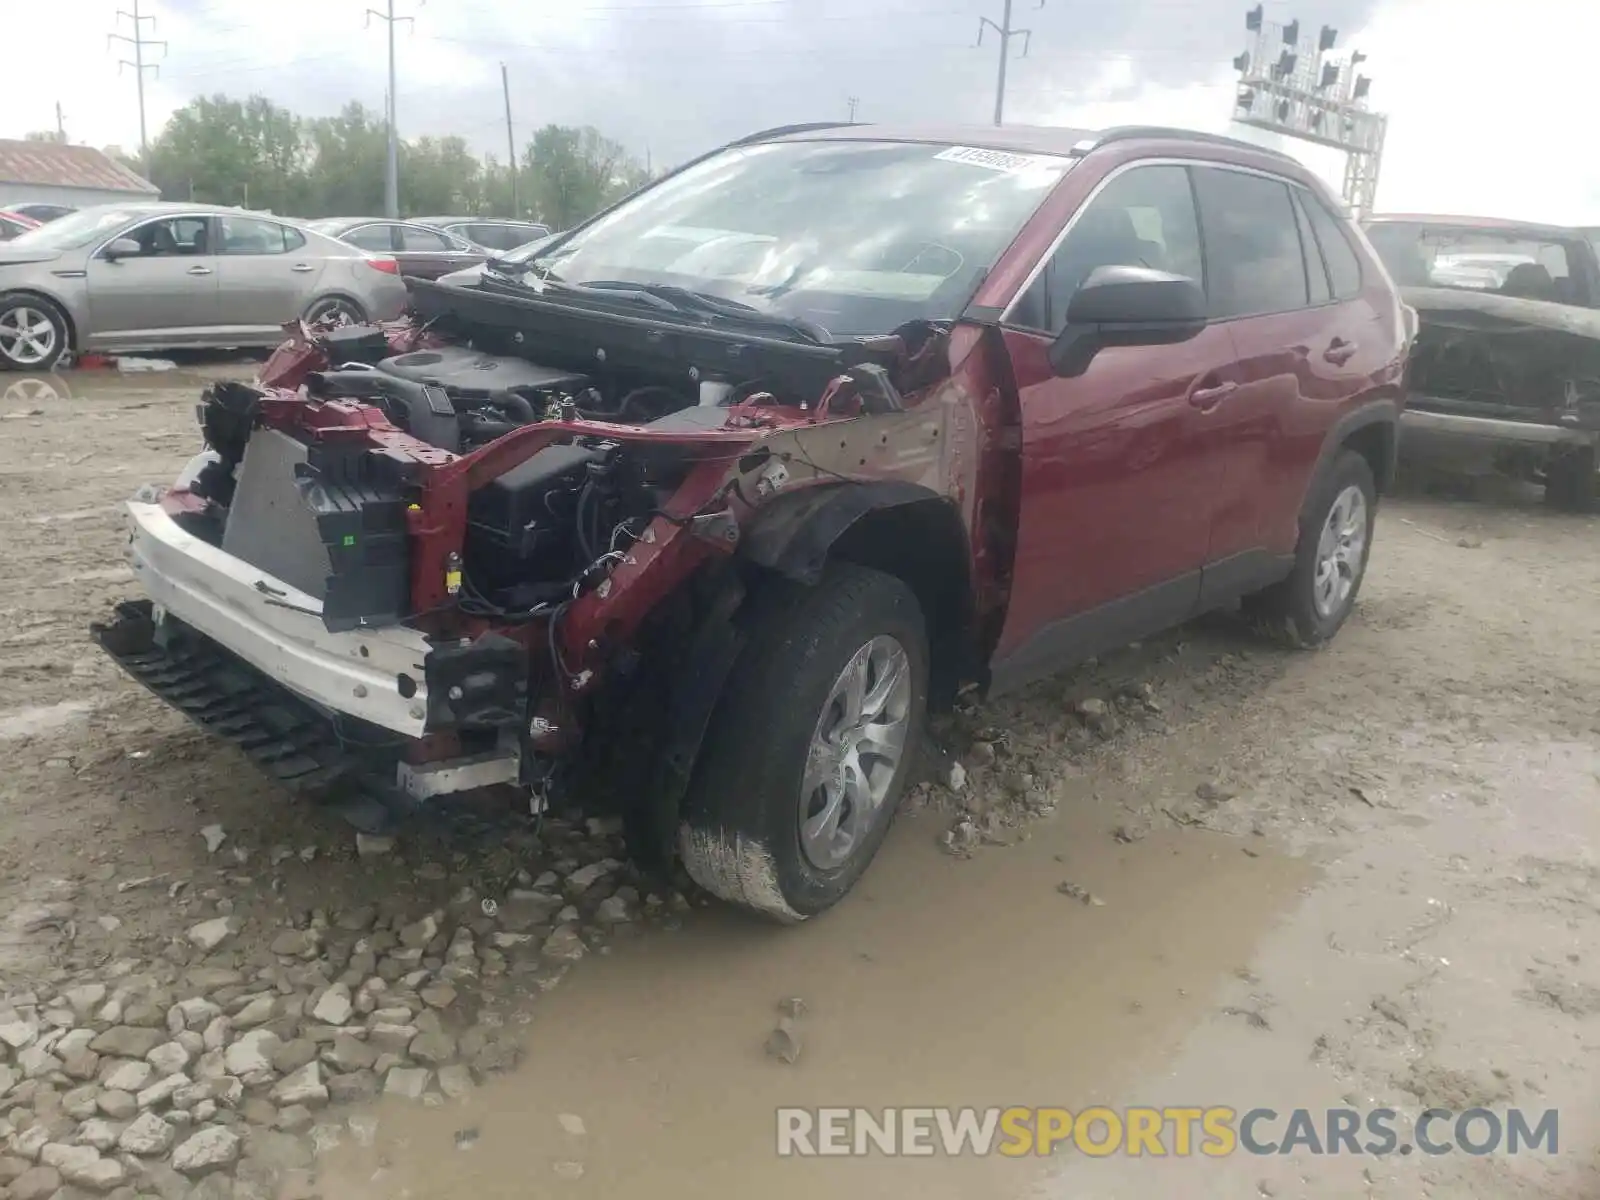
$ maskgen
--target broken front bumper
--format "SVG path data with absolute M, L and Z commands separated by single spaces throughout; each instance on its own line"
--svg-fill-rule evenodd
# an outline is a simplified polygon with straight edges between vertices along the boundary
M 320 600 L 186 532 L 160 504 L 132 501 L 127 505 L 131 527 L 128 554 L 136 576 L 152 602 L 152 625 L 159 631 L 167 614 L 234 654 L 271 681 L 327 712 L 345 714 L 407 738 L 423 736 L 428 709 L 425 663 L 430 647 L 421 633 L 403 626 L 331 632 L 323 625 Z

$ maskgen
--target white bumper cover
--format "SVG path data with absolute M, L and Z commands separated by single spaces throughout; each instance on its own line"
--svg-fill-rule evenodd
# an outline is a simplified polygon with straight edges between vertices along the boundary
M 334 633 L 324 628 L 319 600 L 186 532 L 157 504 L 134 500 L 127 505 L 131 526 L 129 559 L 152 604 L 186 623 L 304 698 L 328 710 L 351 715 L 407 737 L 422 737 L 426 712 L 424 662 L 429 646 L 421 633 L 402 626 Z

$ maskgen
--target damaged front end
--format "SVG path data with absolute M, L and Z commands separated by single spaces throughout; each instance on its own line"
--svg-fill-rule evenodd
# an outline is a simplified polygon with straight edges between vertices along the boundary
M 739 616 L 746 596 L 771 569 L 794 569 L 795 531 L 821 511 L 842 528 L 865 506 L 826 499 L 865 486 L 878 504 L 938 499 L 970 530 L 977 522 L 990 411 L 951 364 L 975 346 L 979 333 L 919 321 L 882 337 L 828 343 L 671 314 L 657 317 L 606 299 L 590 304 L 413 280 L 416 317 L 397 324 L 316 331 L 295 324 L 254 385 L 226 381 L 206 388 L 197 413 L 207 449 L 173 488 L 147 490 L 128 504 L 131 560 L 144 593 L 93 630 L 97 640 L 132 676 L 209 730 L 230 739 L 292 789 L 324 793 L 338 785 L 393 809 L 488 786 L 518 788 L 536 813 L 562 793 L 626 817 L 635 851 L 647 859 L 668 854 L 677 805 L 722 681 L 740 649 Z
M 1543 442 L 1572 439 L 1587 440 L 1600 434 L 1600 311 L 1561 304 L 1450 288 L 1409 288 L 1403 297 L 1418 313 L 1420 326 L 1410 361 L 1408 410 L 1509 424 L 1503 431 L 1508 440 Z

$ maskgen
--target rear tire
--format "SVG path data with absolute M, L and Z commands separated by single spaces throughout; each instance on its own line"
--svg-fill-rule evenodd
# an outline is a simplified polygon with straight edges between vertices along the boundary
M 1264 634 L 1292 647 L 1310 649 L 1324 644 L 1338 632 L 1354 607 L 1369 559 L 1377 505 L 1377 491 L 1371 467 L 1361 454 L 1342 449 L 1330 469 L 1315 485 L 1302 516 L 1294 566 L 1285 580 L 1245 599 L 1244 612 Z
M 1600 463 L 1597 459 L 1597 446 L 1557 446 L 1552 448 L 1545 470 L 1544 498 L 1546 505 L 1563 512 L 1590 514 L 1600 508 L 1600 498 L 1597 494 L 1596 476 Z
M 307 324 L 314 326 L 325 323 L 332 324 L 350 324 L 357 325 L 367 323 L 367 317 L 361 305 L 347 297 L 336 295 L 319 298 L 307 307 L 304 319 Z
M 65 316 L 55 304 L 41 297 L 30 295 L 0 296 L 0 366 L 16 370 L 48 373 L 70 350 L 70 332 Z
M 821 913 L 842 898 L 870 864 L 887 833 L 906 785 L 926 708 L 930 660 L 924 618 L 915 596 L 899 578 L 851 564 L 837 562 L 814 588 L 777 580 L 758 600 L 748 643 L 718 704 L 685 801 L 678 850 L 691 877 L 715 896 L 790 924 Z

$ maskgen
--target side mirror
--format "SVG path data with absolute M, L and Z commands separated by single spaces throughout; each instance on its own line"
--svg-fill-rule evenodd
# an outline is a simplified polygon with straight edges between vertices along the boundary
M 1050 348 L 1049 359 L 1056 374 L 1068 377 L 1082 375 L 1100 349 L 1112 346 L 1145 346 L 1178 344 L 1197 336 L 1207 325 L 1206 302 L 1202 288 L 1191 278 L 1142 267 L 1105 265 L 1094 270 L 1069 300 L 1066 325 Z
M 142 253 L 142 246 L 134 238 L 116 238 L 105 247 L 103 254 L 107 261 L 114 262 L 123 257 L 137 256 Z

